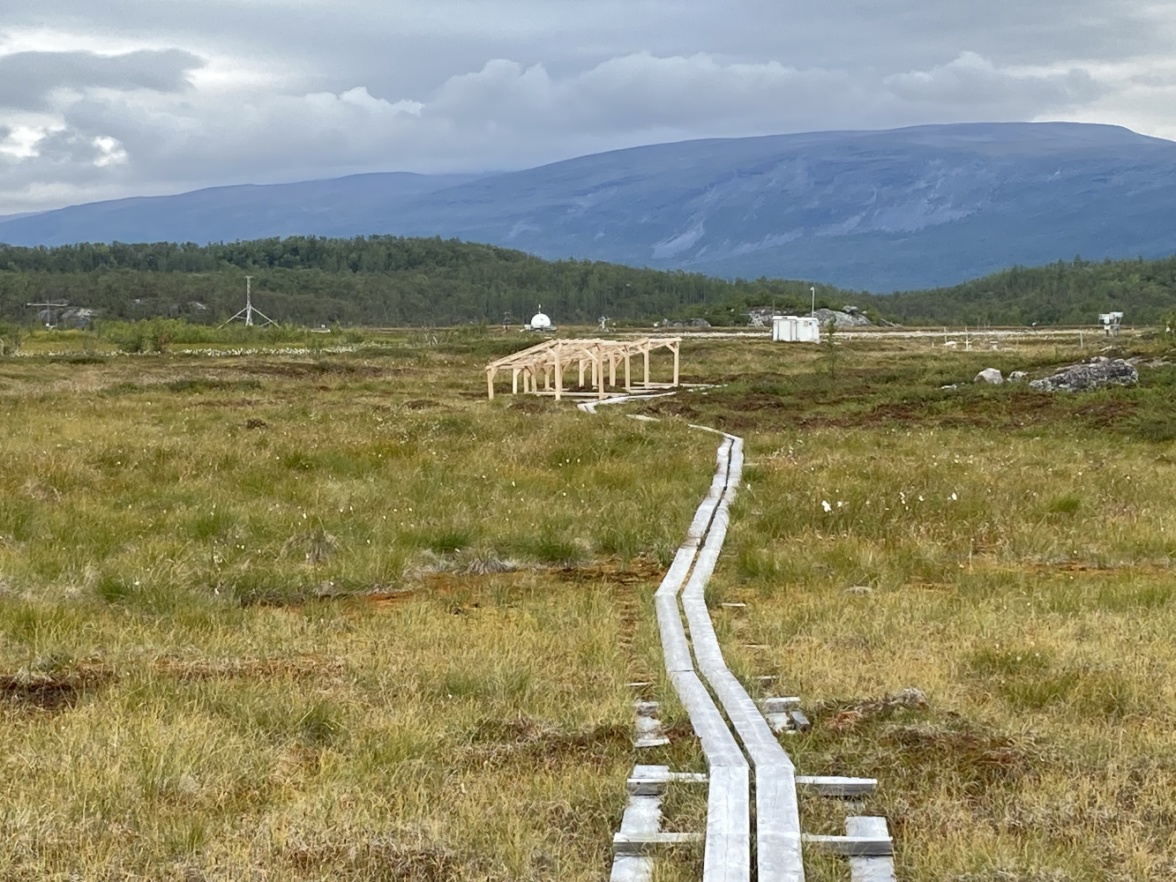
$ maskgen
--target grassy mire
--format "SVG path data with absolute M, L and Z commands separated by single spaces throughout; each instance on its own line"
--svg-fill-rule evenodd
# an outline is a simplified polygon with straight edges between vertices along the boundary
M 7 880 L 222 879 L 371 880 L 598 879 L 605 876 L 633 762 L 630 680 L 656 678 L 661 669 L 649 597 L 710 479 L 714 441 L 675 423 L 639 423 L 612 412 L 593 418 L 541 401 L 481 401 L 483 353 L 416 346 L 319 359 L 262 355 L 220 359 L 173 356 L 66 363 L 47 359 L 4 360 L 0 407 L 0 780 L 0 877 Z M 700 758 L 677 707 L 657 682 L 676 741 L 651 760 L 698 768 Z M 662 868 L 667 880 L 696 874 L 698 855 L 687 854 Z M 687 793 L 674 803 L 681 817 L 696 818 L 702 802 Z
M 653 680 L 648 696 L 663 700 L 673 744 L 640 760 L 700 769 L 698 749 L 664 681 L 650 595 L 710 479 L 715 439 L 686 429 L 687 421 L 728 428 L 747 437 L 748 470 L 708 600 L 748 603 L 714 612 L 730 665 L 757 692 L 756 674 L 780 674 L 779 694 L 801 694 L 814 728 L 784 741 L 803 773 L 876 775 L 882 788 L 862 807 L 805 796 L 801 814 L 809 832 L 840 832 L 847 811 L 885 814 L 898 840 L 899 878 L 924 882 L 1050 882 L 1170 878 L 1176 846 L 1174 551 L 1172 368 L 1142 368 L 1139 387 L 1067 397 L 969 383 L 986 366 L 1042 373 L 1096 351 L 1043 335 L 968 353 L 887 335 L 821 348 L 704 338 L 683 344 L 685 378 L 719 385 L 628 408 L 663 416 L 659 424 L 633 422 L 612 409 L 591 420 L 543 399 L 481 401 L 483 362 L 500 353 L 421 338 L 352 355 L 0 361 L 0 776 L 0 879 L 604 879 L 632 762 L 629 680 Z M 677 788 L 666 802 L 670 829 L 698 829 L 705 810 L 699 789 Z M 662 882 L 698 878 L 701 855 L 690 849 L 658 864 Z M 844 879 L 843 861 L 808 856 L 809 880 Z M 1172 355 L 1123 338 L 1124 354 Z
M 802 773 L 877 776 L 881 786 L 864 811 L 887 816 L 898 841 L 898 877 L 963 882 L 1170 879 L 1176 852 L 1176 657 L 1171 636 L 1176 630 L 1176 507 L 1172 495 L 1176 446 L 1157 426 L 1168 425 L 1175 384 L 1170 368 L 1142 368 L 1139 387 L 1052 398 L 1015 387 L 972 387 L 970 377 L 987 365 L 1043 372 L 1076 359 L 1078 350 L 1028 344 L 994 353 L 942 353 L 920 342 L 845 342 L 833 378 L 823 353 L 766 350 L 724 387 L 658 407 L 692 407 L 691 419 L 721 418 L 747 436 L 748 469 L 711 594 L 717 599 L 746 601 L 749 607 L 715 614 L 733 669 L 743 675 L 780 674 L 781 694 L 802 695 L 814 728 L 785 742 Z M 809 832 L 842 833 L 846 807 L 806 797 L 801 812 Z M 813 859 L 808 878 L 843 879 L 843 864 Z M 1172 355 L 1127 341 L 1127 354 Z

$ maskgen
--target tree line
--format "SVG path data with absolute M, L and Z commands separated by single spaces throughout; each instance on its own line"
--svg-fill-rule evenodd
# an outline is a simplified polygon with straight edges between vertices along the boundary
M 451 240 L 374 236 L 349 239 L 298 237 L 206 245 L 163 243 L 141 244 L 90 244 L 32 248 L 0 246 L 0 319 L 31 322 L 34 312 L 26 303 L 60 301 L 98 311 L 103 318 L 131 321 L 164 315 L 207 324 L 223 321 L 244 306 L 246 275 L 250 276 L 254 305 L 276 321 L 308 325 L 443 326 L 474 322 L 525 322 L 540 306 L 559 323 L 595 322 L 602 315 L 619 322 L 706 315 L 718 322 L 736 321 L 733 302 L 738 299 L 807 303 L 806 283 L 769 280 L 730 282 L 694 273 L 656 271 L 593 261 L 546 261 L 518 251 Z
M 1123 311 L 1128 322 L 1157 323 L 1176 306 L 1176 259 L 1089 262 L 1077 259 L 1035 268 L 1016 267 L 953 287 L 878 296 L 800 280 L 726 280 L 680 271 L 668 272 L 581 260 L 546 261 L 519 251 L 453 240 L 373 236 L 351 238 L 293 237 L 204 245 L 188 243 L 86 244 L 31 248 L 0 245 L 0 321 L 27 325 L 56 315 L 26 304 L 61 302 L 95 311 L 100 320 L 135 321 L 163 317 L 203 324 L 222 323 L 244 306 L 246 276 L 250 276 L 255 306 L 278 322 L 311 326 L 450 326 L 471 323 L 523 323 L 541 306 L 557 323 L 593 323 L 603 315 L 620 324 L 699 317 L 717 325 L 745 323 L 749 307 L 807 314 L 815 290 L 817 306 L 857 305 L 872 316 L 907 324 L 982 325 L 1095 324 L 1099 312 Z
M 1159 324 L 1176 309 L 1176 256 L 1157 260 L 1108 260 L 1093 262 L 1078 258 L 1033 268 L 1017 266 L 954 287 L 897 293 L 881 299 L 871 298 L 892 320 L 907 324 L 1027 326 L 1036 325 L 1095 325 L 1099 314 L 1121 310 L 1127 323 Z

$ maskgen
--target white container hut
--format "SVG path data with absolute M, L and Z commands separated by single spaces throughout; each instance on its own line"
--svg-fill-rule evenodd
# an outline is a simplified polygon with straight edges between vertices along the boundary
M 820 331 L 819 320 L 815 317 L 773 316 L 772 339 L 777 342 L 803 342 L 820 343 Z

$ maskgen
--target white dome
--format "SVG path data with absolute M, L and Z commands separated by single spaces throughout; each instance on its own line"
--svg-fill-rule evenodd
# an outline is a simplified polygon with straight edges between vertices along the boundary
M 537 330 L 546 330 L 552 327 L 551 319 L 546 315 L 541 312 L 534 314 L 530 322 L 530 328 Z

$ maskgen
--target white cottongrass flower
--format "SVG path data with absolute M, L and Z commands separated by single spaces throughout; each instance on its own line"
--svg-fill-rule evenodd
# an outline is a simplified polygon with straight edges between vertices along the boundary
M 830 503 L 826 500 L 822 500 L 821 504 L 823 509 L 826 513 L 830 513 L 832 511 L 832 507 Z

